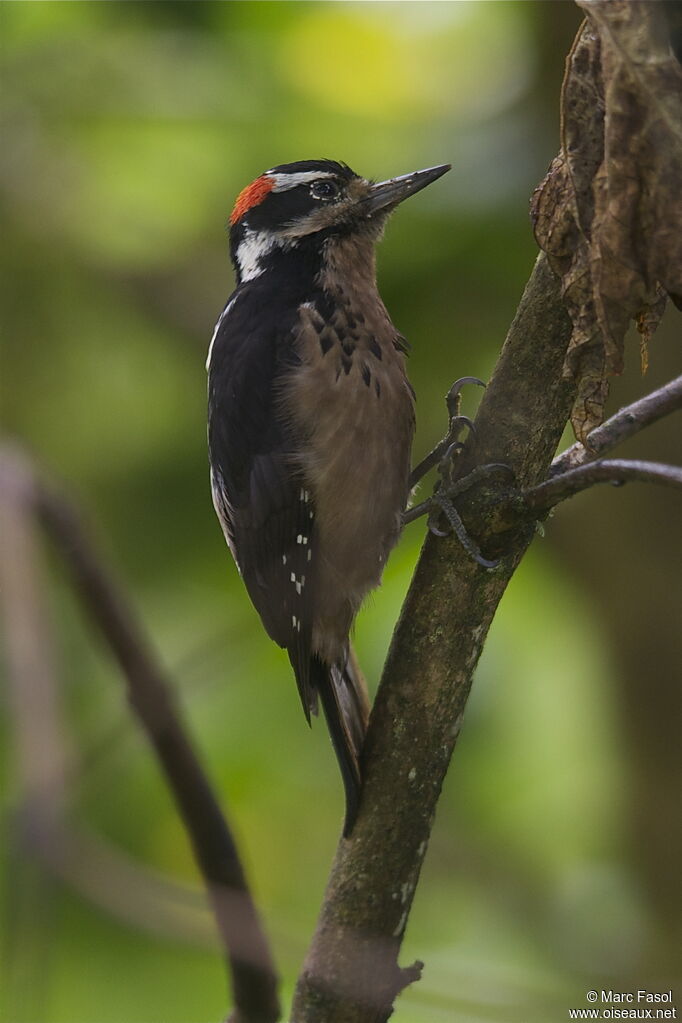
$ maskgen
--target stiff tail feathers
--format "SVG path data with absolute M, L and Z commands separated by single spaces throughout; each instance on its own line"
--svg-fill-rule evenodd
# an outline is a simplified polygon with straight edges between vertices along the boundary
M 346 812 L 343 833 L 347 838 L 353 828 L 359 807 L 362 780 L 360 761 L 369 715 L 369 701 L 365 683 L 350 645 L 346 659 L 329 666 L 313 655 L 310 664 L 310 686 L 319 693 L 326 720 L 343 779 L 346 801 Z
M 308 725 L 311 725 L 311 714 L 317 716 L 318 712 L 318 694 L 314 678 L 312 674 L 312 661 L 310 653 L 310 632 L 306 630 L 298 635 L 296 643 L 288 648 L 289 659 L 295 674 L 297 686 L 303 709 Z

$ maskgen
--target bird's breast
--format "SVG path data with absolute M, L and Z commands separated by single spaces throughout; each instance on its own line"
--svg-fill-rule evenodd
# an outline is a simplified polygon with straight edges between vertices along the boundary
M 281 383 L 281 406 L 300 441 L 298 456 L 305 479 L 313 494 L 321 573 L 328 575 L 322 590 L 341 588 L 356 607 L 369 589 L 378 584 L 386 557 L 399 536 L 401 515 L 406 503 L 414 418 L 412 392 L 405 373 L 404 355 L 396 343 L 397 333 L 377 295 L 377 307 L 360 310 L 337 304 L 331 313 L 312 302 L 301 305 L 296 343 L 301 365 Z

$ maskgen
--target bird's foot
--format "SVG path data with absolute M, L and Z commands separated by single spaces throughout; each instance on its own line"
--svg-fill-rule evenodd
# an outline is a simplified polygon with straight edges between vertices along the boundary
M 500 559 L 491 560 L 484 557 L 479 547 L 467 531 L 454 503 L 456 498 L 486 478 L 502 472 L 513 477 L 513 472 L 509 466 L 504 463 L 489 463 L 476 467 L 465 476 L 458 479 L 448 478 L 452 463 L 443 467 L 444 471 L 431 499 L 427 522 L 429 530 L 432 534 L 441 537 L 453 532 L 457 537 L 462 547 L 477 564 L 489 569 L 496 568 L 500 563 Z M 446 517 L 449 528 L 441 529 L 442 514 Z
M 427 523 L 430 533 L 441 537 L 453 532 L 468 555 L 481 566 L 492 570 L 501 562 L 485 558 L 476 543 L 469 535 L 455 506 L 455 499 L 486 478 L 500 472 L 513 475 L 511 468 L 503 463 L 491 463 L 480 465 L 463 476 L 457 476 L 460 470 L 459 456 L 466 445 L 459 439 L 464 428 L 468 430 L 475 442 L 475 426 L 469 418 L 460 414 L 462 387 L 469 384 L 485 387 L 484 382 L 475 377 L 467 376 L 459 379 L 452 385 L 446 397 L 449 419 L 448 433 L 443 439 L 413 470 L 410 477 L 411 490 L 434 466 L 438 468 L 439 478 L 431 497 L 406 511 L 403 516 L 403 523 L 409 523 L 424 515 L 428 515 Z M 448 522 L 447 528 L 441 528 L 443 515 Z
M 500 559 L 492 560 L 484 557 L 479 547 L 467 531 L 461 517 L 454 504 L 456 498 L 486 478 L 501 472 L 514 476 L 512 469 L 504 463 L 490 463 L 478 466 L 459 479 L 453 479 L 454 463 L 447 453 L 440 463 L 441 476 L 431 497 L 406 511 L 403 518 L 406 524 L 426 514 L 429 531 L 435 536 L 443 537 L 453 532 L 468 555 L 478 564 L 487 569 L 495 569 L 500 563 Z M 443 514 L 447 520 L 449 529 L 440 528 Z
M 467 429 L 475 436 L 474 423 L 467 417 L 460 414 L 462 387 L 468 384 L 486 387 L 482 380 L 472 376 L 461 377 L 454 382 L 446 396 L 446 401 L 449 418 L 448 433 L 421 462 L 412 470 L 409 480 L 409 489 L 413 489 L 433 467 L 443 463 L 446 459 L 452 462 L 455 456 L 463 449 L 464 445 L 459 439 L 463 429 Z

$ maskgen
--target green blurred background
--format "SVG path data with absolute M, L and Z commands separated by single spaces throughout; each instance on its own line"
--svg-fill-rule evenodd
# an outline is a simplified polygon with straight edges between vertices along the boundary
M 306 729 L 286 657 L 266 639 L 229 558 L 210 504 L 205 446 L 205 354 L 213 325 L 232 287 L 224 225 L 237 191 L 270 165 L 298 159 L 333 157 L 376 179 L 451 160 L 453 172 L 399 210 L 387 233 L 379 258 L 381 291 L 396 323 L 413 344 L 409 370 L 418 395 L 417 459 L 442 435 L 447 384 L 462 373 L 488 378 L 535 255 L 526 202 L 557 148 L 559 91 L 564 57 L 581 17 L 571 3 L 12 2 L 2 4 L 3 406 L 6 433 L 26 446 L 82 503 L 172 676 L 192 733 L 236 831 L 289 995 L 316 918 L 342 815 L 342 789 L 323 725 Z M 425 959 L 424 978 L 400 999 L 399 1023 L 562 1020 L 591 987 L 674 986 L 675 951 L 682 946 L 680 706 L 680 497 L 635 486 L 618 491 L 602 487 L 567 504 L 549 522 L 510 585 L 482 658 L 406 936 L 403 960 Z M 2 702 L 3 1017 L 12 1023 L 203 1023 L 225 1012 L 225 976 L 189 847 L 149 749 L 127 709 L 120 677 L 84 621 L 58 563 L 49 556 L 45 575 L 59 683 L 53 705 L 34 710 L 57 737 L 53 769 L 64 781 L 63 840 L 56 850 L 26 827 L 26 778 L 19 766 L 20 737 L 12 698 Z M 359 657 L 374 686 L 424 532 L 420 523 L 410 526 L 356 628 Z M 650 374 L 641 380 L 636 341 L 629 344 L 627 373 L 614 385 L 612 408 L 673 377 L 681 317 L 672 313 L 652 344 Z M 674 422 L 658 424 L 623 453 L 680 460 Z

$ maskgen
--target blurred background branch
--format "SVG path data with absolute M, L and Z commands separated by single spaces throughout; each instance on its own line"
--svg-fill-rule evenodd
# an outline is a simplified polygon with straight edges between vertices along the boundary
M 57 695 L 38 579 L 34 521 L 41 522 L 65 563 L 86 613 L 107 644 L 126 680 L 129 702 L 154 749 L 188 833 L 211 900 L 229 964 L 235 1006 L 234 1023 L 275 1023 L 279 1019 L 278 980 L 267 942 L 250 893 L 232 834 L 184 729 L 164 675 L 122 591 L 94 549 L 71 503 L 41 479 L 26 458 L 8 450 L 0 450 L 0 503 L 3 513 L 2 574 L 12 686 L 21 715 L 29 829 L 39 829 L 39 843 L 53 852 L 54 841 L 60 839 L 63 789 L 62 751 L 54 713 L 47 713 Z M 40 722 L 48 722 L 48 735 L 40 735 Z

